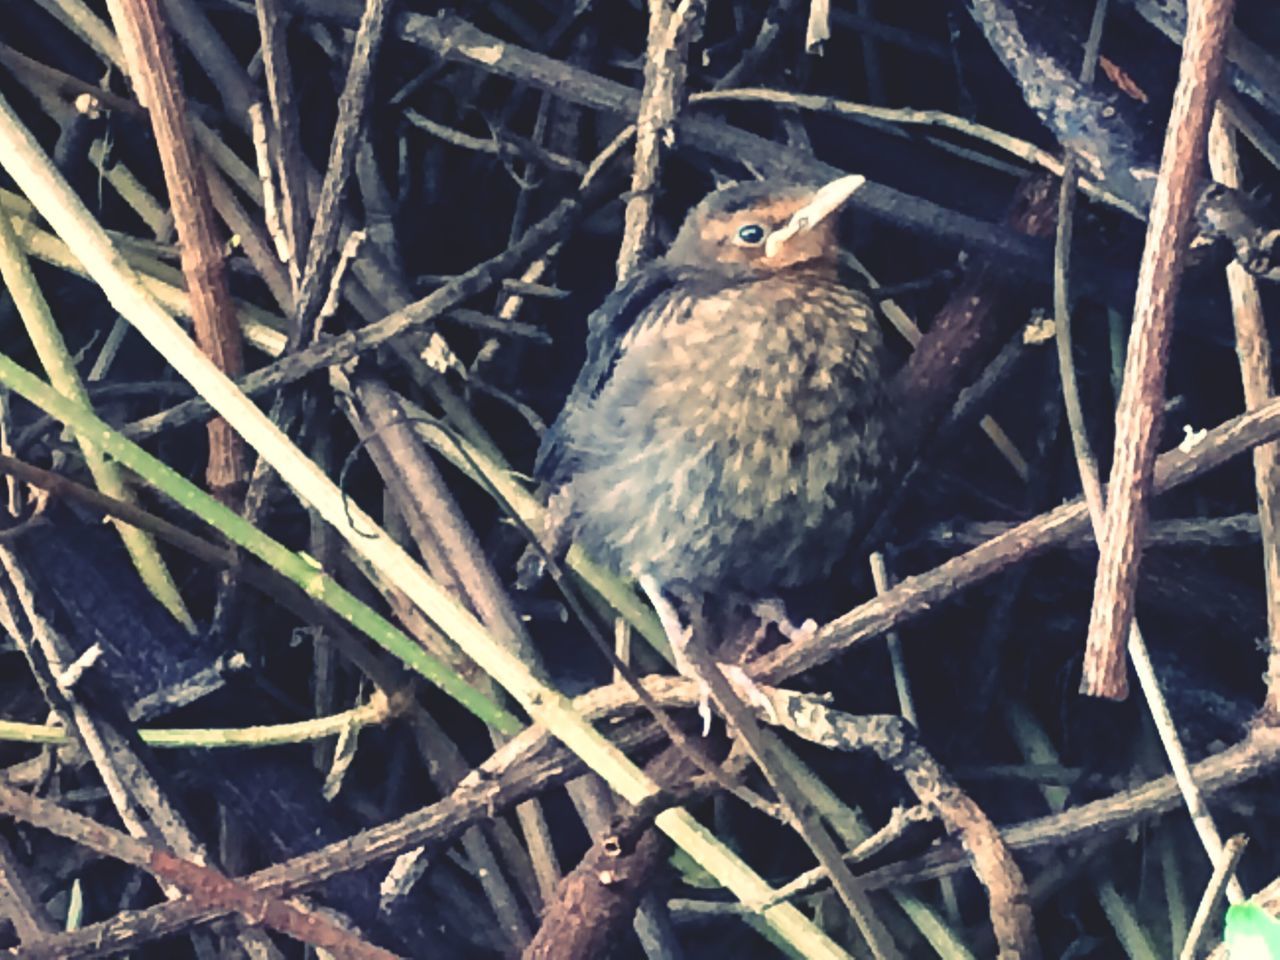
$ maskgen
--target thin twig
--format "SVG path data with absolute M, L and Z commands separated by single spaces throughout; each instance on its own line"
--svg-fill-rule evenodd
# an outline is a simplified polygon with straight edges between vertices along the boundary
M 1179 956 L 1179 960 L 1191 960 L 1195 957 L 1199 942 L 1203 937 L 1211 916 L 1219 900 L 1234 874 L 1235 868 L 1244 851 L 1247 841 L 1246 835 L 1237 834 L 1227 841 L 1214 867 L 1213 873 L 1203 893 L 1190 929 Z
M 370 944 L 339 926 L 320 912 L 255 891 L 240 880 L 230 879 L 220 872 L 189 857 L 180 858 L 167 850 L 131 837 L 49 802 L 0 783 L 0 811 L 15 819 L 37 826 L 78 843 L 102 855 L 118 859 L 149 872 L 162 882 L 180 887 L 199 900 L 235 910 L 251 924 L 262 923 L 305 943 L 331 950 L 338 956 L 369 960 L 393 960 L 396 955 Z M 42 946 L 38 941 L 29 945 L 34 950 Z
M 645 82 L 635 123 L 636 133 L 631 190 L 626 204 L 623 236 L 617 262 L 617 280 L 625 281 L 649 255 L 653 228 L 652 215 L 659 184 L 662 151 L 674 144 L 674 122 L 683 101 L 688 47 L 700 32 L 705 0 L 681 0 L 676 8 L 670 9 L 666 0 L 649 0 L 649 27 L 644 72 Z
M 273 218 L 279 221 L 282 244 L 281 258 L 287 264 L 293 298 L 291 309 L 301 292 L 302 270 L 301 260 L 309 245 L 310 211 L 306 194 L 307 170 L 301 144 L 301 132 L 287 50 L 287 20 L 278 0 L 256 0 L 264 76 L 271 108 L 272 134 L 265 138 L 271 158 L 263 179 L 264 186 L 275 185 L 279 205 L 267 201 L 264 205 L 270 223 Z M 291 332 L 291 342 L 301 342 L 301 332 L 295 327 Z
M 1277 530 L 1277 485 L 1280 481 L 1280 445 L 1268 444 L 1256 448 L 1252 454 L 1262 549 L 1269 644 L 1266 698 L 1263 711 L 1272 717 L 1280 717 L 1280 534 Z M 1246 410 L 1255 409 L 1274 395 L 1270 344 L 1257 281 L 1235 261 L 1226 266 Z M 1241 172 L 1233 136 L 1220 109 L 1216 112 L 1209 134 L 1209 163 L 1215 179 L 1233 189 L 1241 189 Z
M 341 202 L 355 161 L 371 87 L 371 78 L 385 32 L 391 0 L 367 0 L 353 43 L 346 81 L 338 102 L 338 115 L 331 144 L 328 164 L 315 211 L 315 219 L 309 242 L 294 317 L 293 342 L 295 346 L 310 342 L 315 336 L 312 326 L 324 301 L 329 285 L 340 238 L 342 222 Z M 294 189 L 304 189 L 300 183 Z
M 896 631 L 891 631 L 886 634 L 886 643 L 888 647 L 900 712 L 905 720 L 918 730 L 919 724 L 904 660 L 901 640 Z M 878 595 L 882 595 L 892 588 L 893 583 L 882 552 L 875 551 L 869 557 L 874 586 Z

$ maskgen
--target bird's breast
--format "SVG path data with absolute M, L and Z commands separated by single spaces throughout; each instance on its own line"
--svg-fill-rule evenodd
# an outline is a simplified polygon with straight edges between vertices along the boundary
M 589 538 L 631 572 L 655 571 L 662 577 L 764 588 L 800 582 L 831 565 L 833 543 L 849 536 L 855 522 L 852 511 L 869 483 L 882 438 L 880 337 L 872 306 L 860 295 L 834 283 L 758 282 L 713 291 L 677 289 L 627 333 L 607 386 L 573 427 L 582 467 L 575 481 Z

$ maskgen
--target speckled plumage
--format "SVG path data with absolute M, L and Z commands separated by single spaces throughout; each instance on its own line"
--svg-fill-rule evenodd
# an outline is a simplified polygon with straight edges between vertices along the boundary
M 692 210 L 670 253 L 620 287 L 591 318 L 587 363 L 539 453 L 538 472 L 567 507 L 570 530 L 589 552 L 627 574 L 704 591 L 723 588 L 758 596 L 815 580 L 830 570 L 866 518 L 860 515 L 889 463 L 881 338 L 872 305 L 865 296 L 838 283 L 834 266 L 834 216 L 771 258 L 731 240 L 747 221 L 778 232 L 816 188 L 765 182 L 722 189 Z

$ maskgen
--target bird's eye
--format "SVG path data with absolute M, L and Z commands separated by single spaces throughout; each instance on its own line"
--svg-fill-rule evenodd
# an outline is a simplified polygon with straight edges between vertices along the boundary
M 758 224 L 748 224 L 741 227 L 737 232 L 736 239 L 739 244 L 745 246 L 754 246 L 760 244 L 765 238 L 766 232 L 762 226 Z

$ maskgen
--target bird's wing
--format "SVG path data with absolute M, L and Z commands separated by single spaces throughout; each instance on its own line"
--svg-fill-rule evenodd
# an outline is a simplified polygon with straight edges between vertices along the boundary
M 556 485 L 566 481 L 574 468 L 567 454 L 570 438 L 566 436 L 565 421 L 569 412 L 591 402 L 598 395 L 608 380 L 618 356 L 623 339 L 636 323 L 657 312 L 648 310 L 664 299 L 682 279 L 681 271 L 660 260 L 645 267 L 615 289 L 588 318 L 587 349 L 585 362 L 559 416 L 543 436 L 535 463 L 534 476 L 540 482 Z

